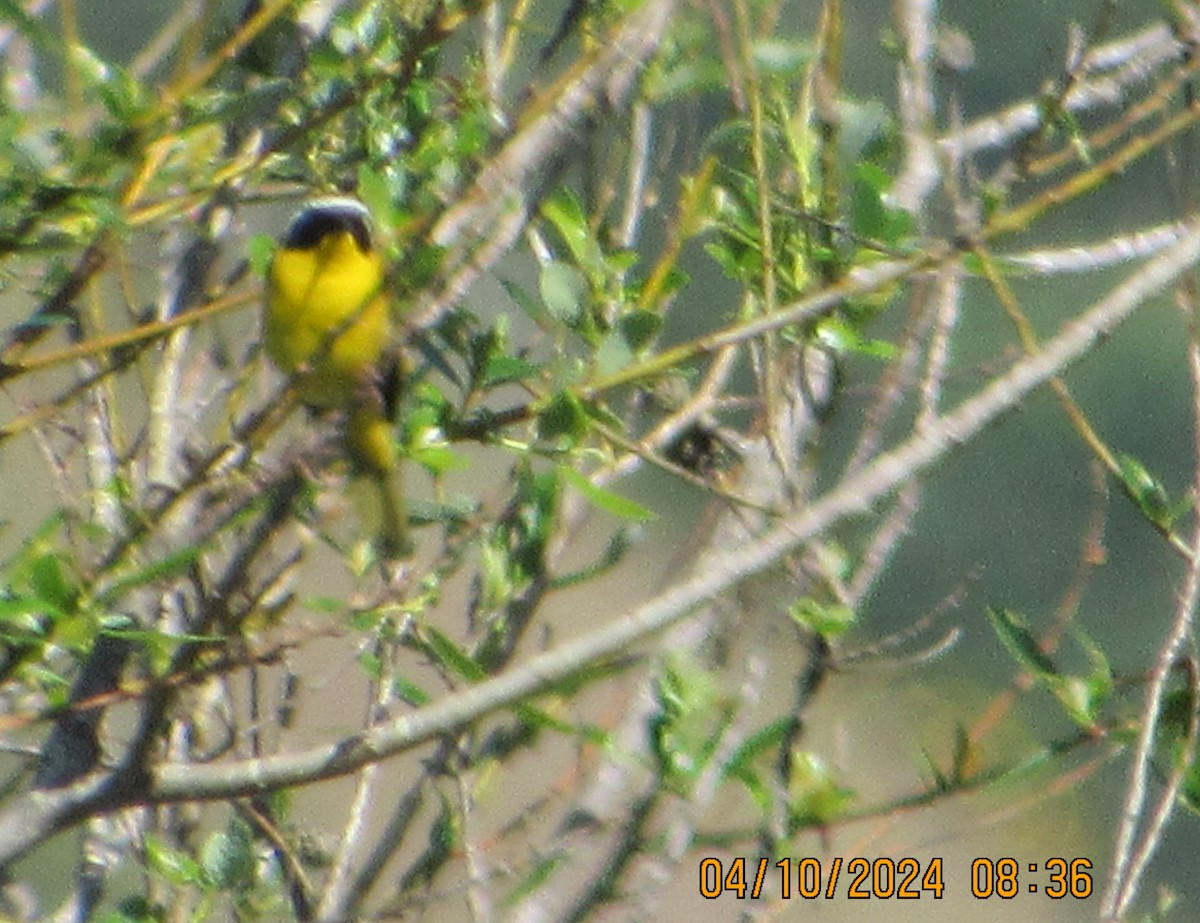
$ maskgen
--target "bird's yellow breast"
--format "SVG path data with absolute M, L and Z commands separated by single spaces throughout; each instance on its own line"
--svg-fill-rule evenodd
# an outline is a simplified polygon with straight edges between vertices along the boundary
M 271 359 L 286 373 L 304 372 L 298 388 L 303 401 L 309 405 L 335 407 L 350 402 L 365 375 L 373 369 L 388 344 L 390 326 L 386 298 L 383 292 L 383 264 L 376 252 L 361 250 L 350 233 L 341 230 L 327 235 L 312 248 L 278 250 L 269 271 L 264 345 Z

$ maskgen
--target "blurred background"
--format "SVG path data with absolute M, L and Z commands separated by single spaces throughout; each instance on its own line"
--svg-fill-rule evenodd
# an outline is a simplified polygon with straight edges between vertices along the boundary
M 937 625 L 962 627 L 957 644 L 921 662 L 886 656 L 853 661 L 830 676 L 806 716 L 803 745 L 838 771 L 865 807 L 920 789 L 953 751 L 958 731 L 982 721 L 998 692 L 1008 688 L 1017 669 L 984 617 L 987 606 L 1019 610 L 1037 631 L 1049 625 L 1071 590 L 1089 530 L 1102 517 L 1104 561 L 1085 585 L 1074 625 L 1111 656 L 1116 674 L 1138 676 L 1149 666 L 1175 607 L 1182 563 L 1117 489 L 1099 491 L 1089 452 L 1064 424 L 1061 408 L 1046 392 L 1042 393 L 932 472 L 911 531 L 843 646 L 853 651 L 905 630 L 952 599 Z M 1094 920 L 1098 901 L 1051 901 L 1041 891 L 1004 902 L 969 897 L 971 859 L 1009 857 L 1044 868 L 1049 857 L 1091 858 L 1097 884 L 1107 871 L 1127 770 L 1126 758 L 1104 760 L 1092 749 L 1073 767 L 1031 765 L 1018 784 L 840 825 L 797 845 L 820 855 L 944 858 L 946 895 L 943 901 L 791 901 L 779 917 L 821 920 Z M 1175 496 L 1187 490 L 1197 461 L 1186 356 L 1186 322 L 1167 297 L 1146 306 L 1111 341 L 1066 376 L 1077 400 L 1109 444 L 1142 460 Z M 1021 0 L 995 5 L 959 0 L 941 3 L 938 20 L 974 50 L 971 66 L 939 74 L 958 111 L 939 112 L 939 124 L 971 121 L 1033 96 L 1062 73 L 1070 23 L 1090 30 L 1102 21 L 1110 39 L 1141 29 L 1163 14 L 1158 0 L 1106 4 L 1088 0 Z M 546 615 L 556 639 L 575 634 L 653 593 L 677 568 L 708 498 L 660 473 L 645 472 L 620 489 L 664 515 L 639 533 L 639 566 L 560 597 Z M 1098 192 L 1060 210 L 1021 238 L 1021 248 L 1082 244 L 1177 217 L 1178 197 L 1164 181 L 1162 158 L 1153 154 Z M 947 386 L 947 406 L 976 390 L 1015 350 L 1011 327 L 983 282 L 970 282 Z M 844 90 L 894 108 L 895 64 L 884 48 L 895 38 L 888 3 L 845 0 Z M 99 55 L 128 62 L 173 12 L 160 3 L 80 4 L 80 33 Z M 1193 814 L 1180 812 L 1148 877 L 1140 906 L 1149 911 L 1160 883 L 1180 895 L 1173 919 L 1200 919 L 1200 886 L 1194 884 L 1200 829 Z M 1039 333 L 1048 337 L 1122 276 L 1121 270 L 1079 277 L 1013 280 L 1014 289 Z M 5 447 L 0 505 L 10 537 L 19 537 L 54 503 L 36 447 L 23 440 Z M 715 326 L 736 301 L 737 287 L 696 247 L 682 263 L 694 282 L 683 290 L 666 334 L 680 340 Z M 1017 696 L 980 755 L 1029 751 L 1075 730 L 1047 692 Z M 879 372 L 879 361 L 858 356 L 841 368 L 843 393 L 817 468 L 836 473 L 855 439 Z M 355 669 L 353 648 L 314 643 L 301 656 L 326 685 L 310 691 L 312 727 L 296 731 L 296 746 L 340 724 L 338 690 Z M 749 906 L 726 896 L 712 903 L 699 900 L 694 882 L 676 882 L 663 919 L 734 919 Z M 727 96 L 677 103 L 668 114 L 678 138 L 700 138 L 728 110 Z M 241 237 L 279 233 L 291 206 L 273 204 L 240 211 Z M 788 39 L 813 34 L 819 5 L 793 1 L 782 5 L 777 30 Z M 301 792 L 298 805 L 333 822 L 348 784 L 332 783 Z M 467 300 L 482 317 L 514 309 L 503 288 L 491 279 L 476 286 Z M 569 772 L 570 760 L 546 766 L 527 753 L 510 774 L 536 790 L 548 772 Z M 11 287 L 0 296 L 0 326 L 24 318 L 35 298 Z M 781 639 L 774 675 L 782 698 L 801 652 Z M 482 452 L 476 466 L 450 482 L 478 492 L 494 476 Z M 255 334 L 256 316 L 250 311 L 220 320 L 230 339 Z M 535 268 L 526 256 L 514 256 L 499 274 L 531 286 Z M 902 321 L 900 308 L 879 318 L 874 336 L 886 339 Z M 65 886 L 74 869 L 47 865 L 48 893 Z M 1087 657 L 1069 637 L 1058 657 L 1079 668 Z M 835 536 L 853 545 L 863 525 L 850 522 Z M 557 5 L 541 2 L 538 15 L 549 33 Z M 155 253 L 144 253 L 145 284 L 155 279 Z M 524 318 L 513 319 L 514 341 L 533 330 Z M 242 4 L 230 1 L 219 14 L 235 20 Z M 329 595 L 353 589 L 330 575 Z M 770 624 L 781 611 L 746 616 Z M 447 598 L 446 610 L 460 612 L 464 601 Z M 1041 872 L 1028 876 L 1044 888 L 1049 876 Z M 61 74 L 37 74 L 51 86 Z M 751 603 L 771 609 L 770 595 Z M 730 813 L 749 810 L 733 799 Z

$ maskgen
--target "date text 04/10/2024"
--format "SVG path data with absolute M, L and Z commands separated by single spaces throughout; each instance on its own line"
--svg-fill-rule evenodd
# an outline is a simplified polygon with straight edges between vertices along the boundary
M 844 867 L 847 899 L 942 899 L 946 889 L 942 857 L 932 857 L 924 862 L 914 858 L 831 858 L 824 861 L 813 858 L 770 860 L 762 857 L 755 862 L 742 857 L 725 860 L 706 856 L 699 863 L 699 893 L 705 899 L 715 899 L 724 894 L 753 899 L 773 893 L 780 898 L 832 899 L 837 895 Z M 1023 865 L 1013 858 L 973 858 L 968 888 L 975 899 L 1012 899 L 1021 894 L 1040 894 L 1051 899 L 1087 899 L 1093 892 L 1091 859 L 1055 857 Z

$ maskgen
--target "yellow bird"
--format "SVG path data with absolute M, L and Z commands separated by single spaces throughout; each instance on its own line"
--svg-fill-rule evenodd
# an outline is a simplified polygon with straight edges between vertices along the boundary
M 269 267 L 265 308 L 265 351 L 284 374 L 295 376 L 300 399 L 311 408 L 344 411 L 346 418 L 344 437 L 348 458 L 379 488 L 381 520 L 378 553 L 391 559 L 412 554 L 400 470 L 390 417 L 397 385 L 395 365 L 382 369 L 391 336 L 391 303 L 385 287 L 385 264 L 373 245 L 369 211 L 355 199 L 339 197 L 316 200 L 302 208 L 289 223 Z

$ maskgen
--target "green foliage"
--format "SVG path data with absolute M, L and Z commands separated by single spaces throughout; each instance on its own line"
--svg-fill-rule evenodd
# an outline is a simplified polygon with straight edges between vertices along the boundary
M 432 658 L 451 674 L 467 680 L 476 681 L 485 678 L 487 672 L 468 653 L 468 652 L 447 635 L 430 625 L 425 632 Z
M 48 742 L 34 761 L 27 736 L 70 730 L 95 752 L 62 827 L 134 806 L 131 886 L 106 898 L 98 920 L 307 919 L 331 880 L 364 890 L 350 915 L 419 916 L 467 856 L 471 902 L 496 886 L 472 864 L 486 850 L 503 851 L 509 901 L 588 876 L 594 885 L 567 916 L 614 911 L 643 855 L 669 866 L 701 844 L 794 855 L 801 831 L 898 816 L 1046 764 L 1091 742 L 1132 740 L 1136 728 L 1117 722 L 1110 654 L 1073 623 L 1076 668 L 1016 611 L 992 608 L 987 618 L 1016 665 L 1078 725 L 1077 737 L 995 757 L 962 713 L 947 718 L 947 754 L 917 748 L 917 784 L 874 805 L 855 794 L 857 766 L 836 766 L 809 731 L 807 711 L 832 673 L 915 641 L 926 621 L 884 638 L 876 592 L 886 568 L 903 584 L 901 544 L 925 525 L 917 479 L 996 417 L 947 420 L 945 390 L 975 386 L 1019 409 L 1030 362 L 1003 345 L 978 366 L 958 366 L 957 307 L 936 294 L 947 279 L 1001 288 L 991 266 L 1030 267 L 1007 238 L 1106 183 L 1192 125 L 1175 73 L 1144 75 L 1153 92 L 1100 130 L 1076 109 L 1098 36 L 1073 72 L 1033 93 L 1038 124 L 1006 141 L 1011 119 L 961 125 L 954 98 L 930 95 L 927 124 L 910 107 L 915 83 L 869 100 L 851 95 L 842 68 L 865 45 L 839 3 L 824 3 L 811 33 L 795 34 L 788 3 L 680 4 L 662 37 L 614 33 L 654 0 L 551 4 L 363 0 L 312 10 L 274 1 L 206 19 L 184 12 L 128 61 L 109 60 L 79 34 L 70 3 L 55 7 L 58 23 L 1 0 L 0 285 L 19 315 L 0 344 L 0 377 L 13 418 L 0 424 L 0 447 L 22 439 L 40 450 L 66 507 L 31 526 L 11 513 L 0 585 L 0 676 L 13 766 L 0 808 L 66 797 L 22 788 L 56 756 Z M 256 310 L 275 245 L 274 210 L 330 192 L 357 195 L 372 215 L 396 332 L 384 367 L 360 383 L 391 423 L 418 554 L 384 562 L 348 521 L 343 413 L 303 413 L 290 386 L 263 367 Z M 345 828 L 306 833 L 289 811 L 288 790 L 387 751 L 392 764 L 361 774 Z M 1117 482 L 1173 550 L 1191 556 L 1175 529 L 1192 500 L 1166 491 L 1158 460 L 1119 456 Z M 1194 689 L 1166 698 L 1154 768 L 1184 771 L 1183 803 L 1200 804 L 1193 750 Z M 218 815 L 207 801 L 193 815 L 157 800 L 190 760 L 211 787 L 245 772 Z M 629 813 L 599 820 L 581 808 L 593 771 L 641 769 Z M 702 643 L 661 653 L 651 635 L 708 603 L 686 594 L 719 584 Z M 575 868 L 574 839 L 590 825 L 621 840 L 596 868 Z M 650 585 L 665 560 L 670 587 L 632 615 L 609 589 Z M 102 638 L 132 650 L 95 689 L 83 682 Z M 673 527 L 741 542 L 767 565 L 710 543 L 693 557 Z M 895 177 L 938 180 L 917 207 L 899 209 Z M 547 779 L 519 803 L 511 779 L 530 763 Z M 291 716 L 318 696 L 323 710 L 293 737 Z M 905 35 L 893 33 L 894 64 L 911 78 Z M 703 500 L 711 520 L 665 525 Z M 732 793 L 745 813 L 704 815 Z M 260 783 L 289 763 L 309 774 Z M 766 651 L 784 638 L 804 663 Z M 772 605 L 753 604 L 769 581 Z
M 775 795 L 772 759 L 777 756 L 780 747 L 785 745 L 789 735 L 795 727 L 791 718 L 781 718 L 754 732 L 734 750 L 724 768 L 724 774 L 729 779 L 738 781 L 745 789 L 757 809 L 765 815 L 771 811 Z
M 544 409 L 538 414 L 538 432 L 539 438 L 549 443 L 556 443 L 565 446 L 580 442 L 588 433 L 590 426 L 590 419 L 583 402 L 569 391 L 560 391 L 551 397 Z
M 654 512 L 634 502 L 602 488 L 574 469 L 566 466 L 559 466 L 557 470 L 559 476 L 568 484 L 583 494 L 593 506 L 620 518 L 635 522 L 650 522 L 657 518 Z
M 570 265 L 556 261 L 551 261 L 542 267 L 539 279 L 539 289 L 541 297 L 550 317 L 568 326 L 577 325 L 583 313 L 584 298 L 586 293 L 586 282 L 581 272 Z
M 1158 770 L 1164 777 L 1170 777 L 1174 772 L 1182 770 L 1183 780 L 1179 797 L 1182 804 L 1194 813 L 1200 813 L 1200 770 L 1196 758 L 1196 741 L 1193 736 L 1197 712 L 1197 706 L 1194 689 L 1172 689 L 1164 699 L 1155 744 L 1155 763 Z
M 148 868 L 154 873 L 161 876 L 174 885 L 179 886 L 197 886 L 210 883 L 211 879 L 202 866 L 186 853 L 170 847 L 159 838 L 152 836 L 147 838 L 145 847 Z
M 1086 728 L 1094 727 L 1102 718 L 1102 710 L 1111 698 L 1114 684 L 1110 666 L 1102 650 L 1079 633 L 1078 640 L 1089 660 L 1091 669 L 1085 674 L 1071 674 L 1062 671 L 1044 650 L 1031 631 L 1025 618 L 1012 610 L 988 608 L 988 619 L 1001 641 L 1014 659 L 1038 681 L 1053 693 L 1071 719 Z
M 659 678 L 655 690 L 658 709 L 650 724 L 656 768 L 668 789 L 684 795 L 712 757 L 729 714 L 721 702 L 722 694 L 711 673 L 685 658 L 675 659 Z
M 855 798 L 854 793 L 841 783 L 838 776 L 819 755 L 807 751 L 792 755 L 788 785 L 788 803 L 793 824 L 800 826 L 811 826 L 828 824 L 844 811 Z
M 913 219 L 909 213 L 887 205 L 885 195 L 891 184 L 891 176 L 878 164 L 867 161 L 856 164 L 850 208 L 850 225 L 853 232 L 861 238 L 894 247 L 905 243 L 914 232 Z
M 1126 492 L 1150 522 L 1158 528 L 1169 530 L 1174 522 L 1192 507 L 1192 497 L 1186 496 L 1172 501 L 1164 485 L 1137 459 L 1123 452 L 1118 459 L 1121 482 Z
M 807 597 L 793 603 L 788 610 L 790 617 L 800 626 L 829 640 L 839 637 L 853 627 L 857 621 L 857 614 L 847 606 L 836 604 L 824 604 Z
M 245 823 L 232 821 L 224 831 L 215 832 L 208 837 L 201 852 L 201 867 L 206 881 L 216 888 L 228 891 L 245 891 L 253 884 L 257 862 L 254 853 L 253 840 Z

